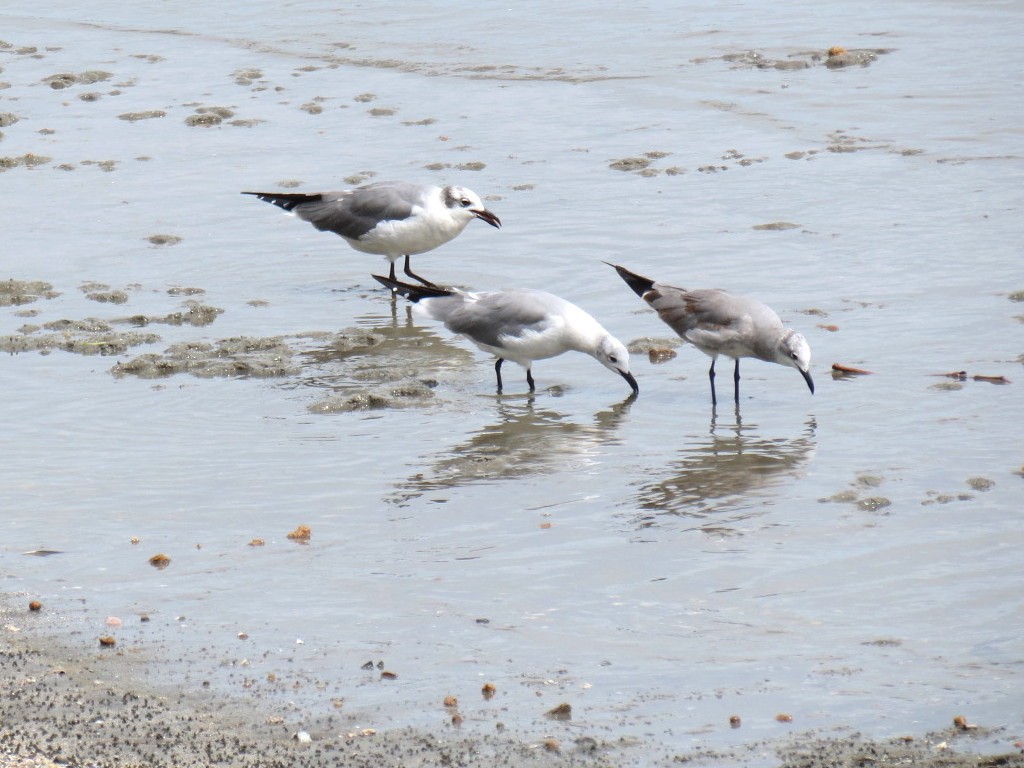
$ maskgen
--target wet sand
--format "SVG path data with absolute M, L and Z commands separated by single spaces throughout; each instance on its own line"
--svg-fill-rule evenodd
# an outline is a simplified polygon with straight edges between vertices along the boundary
M 916 766 L 940 768 L 1024 766 L 1024 752 L 981 755 L 971 753 L 973 738 L 998 735 L 983 727 L 966 724 L 926 734 L 913 734 L 887 741 L 866 741 L 854 732 L 844 739 L 803 733 L 775 742 L 762 742 L 727 751 L 700 749 L 681 753 L 640 739 L 605 739 L 583 727 L 543 738 L 522 738 L 515 723 L 497 724 L 493 734 L 472 733 L 460 727 L 457 702 L 438 702 L 438 728 L 432 732 L 408 728 L 362 728 L 340 709 L 335 715 L 298 721 L 279 701 L 240 701 L 207 690 L 155 686 L 144 679 L 146 666 L 158 661 L 131 647 L 101 647 L 97 639 L 71 629 L 72 623 L 51 624 L 42 612 L 29 611 L 26 595 L 0 595 L 0 617 L 3 623 L 4 649 L 0 654 L 0 767 L 13 768 L 32 766 L 254 766 L 402 768 L 443 765 L 484 766 L 533 766 L 712 765 L 820 768 L 840 766 Z

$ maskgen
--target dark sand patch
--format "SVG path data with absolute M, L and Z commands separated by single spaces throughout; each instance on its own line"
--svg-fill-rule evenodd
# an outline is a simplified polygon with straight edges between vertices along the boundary
M 31 609 L 29 595 L 0 594 L 0 623 L 4 641 L 0 654 L 0 768 L 67 766 L 181 768 L 215 765 L 231 768 L 424 768 L 428 766 L 518 766 L 596 768 L 627 765 L 774 766 L 781 768 L 893 768 L 911 765 L 920 768 L 1022 768 L 1024 755 L 1010 748 L 1010 736 L 957 718 L 949 728 L 918 736 L 872 741 L 855 734 L 841 738 L 805 733 L 725 750 L 671 750 L 645 739 L 588 728 L 585 722 L 557 724 L 538 715 L 495 705 L 496 727 L 483 732 L 481 723 L 462 730 L 457 701 L 438 701 L 438 726 L 432 730 L 387 726 L 392 716 L 386 707 L 370 717 L 338 699 L 340 706 L 325 705 L 319 715 L 301 712 L 265 688 L 251 688 L 245 697 L 225 695 L 206 688 L 148 682 L 147 671 L 166 667 L 167 651 L 160 639 L 161 619 L 141 623 L 123 636 L 135 638 L 101 648 L 97 636 L 54 614 L 50 605 Z M 976 741 L 1006 740 L 1007 748 L 1002 754 L 971 754 Z

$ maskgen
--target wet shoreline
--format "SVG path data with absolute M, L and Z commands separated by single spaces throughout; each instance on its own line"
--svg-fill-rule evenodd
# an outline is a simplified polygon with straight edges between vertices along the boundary
M 696 748 L 680 752 L 643 737 L 617 735 L 581 727 L 550 728 L 546 733 L 517 721 L 513 712 L 490 733 L 464 723 L 457 700 L 450 697 L 439 703 L 438 727 L 433 731 L 401 726 L 365 728 L 339 706 L 336 714 L 310 718 L 273 699 L 227 697 L 203 686 L 193 689 L 148 683 L 145 668 L 157 662 L 150 651 L 99 643 L 75 629 L 73 620 L 48 618 L 22 594 L 0 594 L 0 614 L 5 642 L 0 657 L 0 680 L 0 766 L 7 768 L 34 766 L 187 766 L 192 765 L 257 766 L 402 768 L 433 765 L 519 765 L 603 768 L 626 765 L 765 766 L 812 768 L 915 765 L 924 768 L 979 768 L 1024 766 L 1024 750 L 1019 743 L 1001 754 L 975 752 L 976 742 L 998 740 L 1000 733 L 960 720 L 943 730 L 876 741 L 854 732 L 842 737 L 809 731 L 724 750 Z M 381 722 L 389 721 L 387 710 L 380 713 Z M 572 719 L 550 714 L 549 720 Z M 737 716 L 730 726 L 742 727 Z

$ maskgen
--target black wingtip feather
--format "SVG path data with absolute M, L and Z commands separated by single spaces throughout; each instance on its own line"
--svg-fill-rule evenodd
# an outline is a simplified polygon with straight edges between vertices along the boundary
M 435 288 L 419 285 L 414 285 L 395 280 L 379 275 L 372 275 L 373 278 L 389 289 L 415 303 L 425 298 L 438 298 L 452 295 L 451 291 L 441 288 Z
M 619 275 L 636 294 L 641 298 L 648 292 L 653 289 L 654 281 L 642 276 L 636 274 L 622 267 L 608 262 L 604 262 L 615 269 Z

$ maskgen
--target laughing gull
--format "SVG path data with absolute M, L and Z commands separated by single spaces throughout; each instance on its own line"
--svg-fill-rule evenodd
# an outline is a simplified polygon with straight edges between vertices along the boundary
M 410 256 L 432 250 L 456 237 L 476 217 L 497 228 L 501 226 L 500 218 L 485 208 L 478 194 L 464 187 L 421 185 L 400 181 L 382 181 L 347 190 L 317 193 L 243 192 L 275 205 L 311 223 L 319 230 L 332 232 L 344 238 L 351 247 L 361 252 L 385 256 L 390 262 L 390 278 L 395 280 L 395 262 L 404 255 L 405 274 L 425 285 L 434 285 L 411 271 Z
M 525 289 L 472 293 L 454 289 L 416 286 L 373 275 L 380 283 L 416 304 L 419 312 L 443 323 L 449 331 L 465 336 L 483 350 L 497 356 L 495 367 L 498 394 L 502 392 L 501 365 L 507 359 L 524 367 L 530 392 L 536 391 L 531 369 L 533 361 L 554 357 L 569 351 L 584 352 L 627 380 L 635 396 L 640 389 L 629 369 L 629 354 L 624 345 L 610 334 L 589 314 L 574 304 L 544 291 Z
M 784 328 L 779 316 L 766 305 L 752 298 L 733 295 L 721 290 L 709 289 L 689 291 L 655 282 L 610 263 L 632 290 L 657 312 L 660 318 L 682 338 L 712 358 L 709 374 L 713 405 L 717 404 L 715 389 L 715 363 L 719 355 L 733 358 L 735 362 L 734 378 L 735 402 L 739 403 L 739 358 L 750 357 L 796 368 L 801 374 L 813 395 L 814 386 L 809 370 L 811 352 L 805 337 L 793 330 Z

